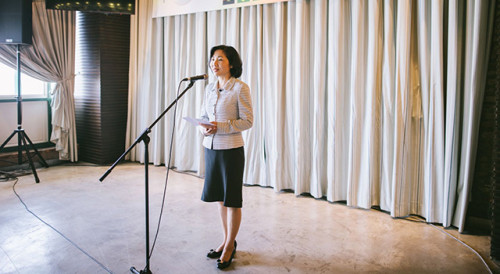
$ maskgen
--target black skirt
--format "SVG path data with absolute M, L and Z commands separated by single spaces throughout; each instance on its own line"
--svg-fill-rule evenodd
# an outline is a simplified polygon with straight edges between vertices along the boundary
M 242 208 L 242 196 L 243 176 L 245 159 L 243 146 L 238 148 L 223 150 L 214 150 L 205 148 L 205 158 L 206 172 L 203 192 L 201 199 L 206 202 L 223 202 L 224 206 L 229 207 Z

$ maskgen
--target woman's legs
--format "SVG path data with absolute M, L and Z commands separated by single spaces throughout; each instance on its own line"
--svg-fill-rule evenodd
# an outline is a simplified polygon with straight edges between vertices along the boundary
M 225 212 L 226 218 L 225 226 L 224 231 L 224 243 L 223 252 L 220 258 L 221 261 L 225 262 L 229 261 L 229 260 L 234 249 L 234 245 L 235 239 L 238 233 L 241 222 L 242 215 L 241 208 L 225 207 L 221 205 L 219 206 L 226 209 L 220 210 Z M 223 217 L 221 212 L 221 218 Z
M 217 251 L 221 251 L 224 249 L 228 233 L 227 227 L 227 207 L 223 206 L 223 202 L 218 202 L 218 208 L 220 216 L 221 222 L 223 229 L 223 233 L 224 239 L 222 243 L 216 250 Z
M 225 200 L 217 203 L 223 229 L 223 240 L 219 247 L 214 251 L 221 252 L 220 261 L 227 262 L 229 261 L 234 250 L 235 243 L 235 239 L 238 233 L 240 227 L 242 215 L 241 207 L 242 205 L 242 191 L 244 167 L 244 151 L 243 146 L 239 148 L 225 151 L 221 155 L 223 162 L 217 171 L 218 177 L 212 179 L 221 183 L 216 196 L 218 199 Z M 224 195 L 223 199 L 220 198 L 220 193 L 221 191 Z M 224 202 L 231 206 L 233 207 L 224 206 Z

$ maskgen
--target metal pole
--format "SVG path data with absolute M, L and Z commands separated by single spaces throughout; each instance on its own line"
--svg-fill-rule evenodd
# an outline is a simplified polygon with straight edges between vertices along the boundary
M 17 44 L 17 50 L 16 54 L 17 58 L 17 64 L 16 85 L 17 95 L 16 99 L 17 103 L 17 116 L 18 130 L 22 130 L 22 111 L 21 82 L 21 61 L 20 44 Z M 18 164 L 21 165 L 22 163 L 22 138 L 21 134 L 18 134 Z

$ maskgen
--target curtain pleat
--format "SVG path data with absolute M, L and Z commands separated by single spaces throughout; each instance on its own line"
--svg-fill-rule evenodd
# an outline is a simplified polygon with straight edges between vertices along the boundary
M 418 39 L 421 82 L 421 96 L 415 99 L 421 99 L 422 103 L 423 123 L 423 130 L 425 134 L 423 141 L 423 175 L 423 188 L 424 190 L 422 202 L 411 213 L 425 216 L 429 222 L 435 222 L 442 219 L 441 215 L 443 186 L 444 154 L 444 106 L 443 102 L 444 92 L 443 79 L 444 75 L 443 56 L 443 41 L 444 19 L 443 1 L 433 1 L 423 2 L 419 3 L 418 10 L 419 18 L 417 27 L 419 31 Z
M 263 72 L 262 63 L 262 27 L 262 19 L 263 13 L 262 6 L 252 6 L 241 9 L 241 22 L 255 22 L 252 25 L 240 24 L 240 32 L 245 32 L 249 35 L 240 35 L 240 41 L 241 45 L 240 50 L 240 55 L 243 60 L 250 60 L 258 57 L 258 66 L 254 68 L 252 63 L 248 62 L 243 62 L 243 78 L 245 78 L 248 85 L 252 87 L 258 87 L 254 90 L 263 90 L 262 85 Z M 247 131 L 243 132 L 243 136 L 245 144 L 245 156 L 246 154 L 245 168 L 244 181 L 253 184 L 257 184 L 266 182 L 266 155 L 264 149 L 264 135 L 265 129 L 263 115 L 255 116 L 252 134 Z M 254 112 L 262 113 L 263 100 L 263 96 L 257 92 L 251 92 Z M 252 151 L 247 150 L 251 147 L 259 148 Z
M 310 39 L 311 43 L 311 64 L 312 76 L 310 85 L 312 114 L 311 121 L 311 156 L 316 155 L 318 157 L 311 157 L 310 186 L 308 191 L 313 197 L 320 198 L 326 195 L 327 170 L 326 165 L 327 156 L 326 152 L 327 130 L 327 122 L 325 114 L 327 109 L 326 100 L 326 87 L 327 65 L 326 67 L 327 54 L 326 50 L 327 46 L 327 36 L 322 34 L 327 33 L 327 21 L 328 3 L 324 1 L 312 1 L 310 15 L 313 18 L 310 30 L 311 35 L 318 39 Z
M 444 184 L 443 200 L 444 204 L 443 213 L 443 226 L 450 226 L 452 221 L 456 198 L 459 158 L 460 129 L 461 123 L 461 109 L 460 104 L 463 91 L 463 57 L 464 49 L 463 45 L 464 39 L 464 28 L 462 27 L 464 20 L 464 1 L 459 1 L 455 0 L 449 2 L 448 21 L 448 35 L 447 39 L 448 43 L 447 52 L 446 98 L 445 153 Z
M 459 174 L 457 189 L 457 203 L 452 224 L 458 228 L 461 233 L 464 228 L 470 191 L 471 191 L 477 147 L 477 138 L 484 94 L 484 87 L 486 80 L 486 71 L 488 62 L 492 28 L 495 1 L 466 1 L 466 21 L 465 58 L 464 62 L 465 66 L 464 93 L 463 107 L 464 109 L 463 117 L 461 150 Z
M 347 0 L 315 1 L 298 0 L 278 3 L 161 18 L 137 22 L 132 30 L 139 30 L 134 36 L 147 42 L 138 42 L 132 65 L 138 72 L 132 78 L 129 114 L 129 143 L 149 123 L 173 101 L 179 80 L 187 76 L 208 73 L 210 81 L 216 80 L 208 68 L 209 49 L 215 45 L 224 44 L 232 45 L 239 51 L 243 61 L 242 80 L 250 85 L 255 119 L 254 127 L 244 133 L 246 158 L 244 184 L 273 187 L 275 191 L 291 190 L 297 195 L 308 193 L 316 198 L 326 198 L 329 202 L 346 201 L 348 206 L 364 208 L 378 206 L 395 217 L 421 215 L 428 221 L 463 228 L 474 163 L 488 49 L 491 38 L 491 13 L 494 1 L 477 2 L 416 0 L 412 1 L 380 0 L 373 1 Z M 201 177 L 204 173 L 202 138 L 193 126 L 182 121 L 183 116 L 199 116 L 204 85 L 196 83 L 194 89 L 178 102 L 177 117 L 169 113 L 153 133 L 152 161 L 156 164 L 167 163 L 172 125 L 176 120 L 172 166 L 185 170 L 196 170 Z M 148 10 L 150 1 L 141 1 L 139 9 Z M 141 156 L 132 153 L 132 159 L 142 161 Z
M 347 200 L 347 170 L 344 166 L 348 155 L 348 145 L 349 141 L 348 136 L 349 131 L 348 126 L 348 117 L 349 95 L 346 91 L 349 87 L 348 77 L 350 64 L 348 58 L 350 54 L 349 37 L 351 25 L 350 6 L 347 0 L 329 1 L 328 34 L 328 75 L 327 84 L 328 90 L 327 94 L 328 98 L 328 121 L 327 178 L 328 182 L 327 191 L 327 200 L 332 202 L 335 201 L 343 201 Z
M 151 77 L 159 77 L 151 72 L 151 52 L 150 47 L 152 47 L 152 25 L 154 20 L 151 20 L 152 8 L 152 1 L 136 1 L 136 11 L 135 15 L 131 15 L 131 34 L 129 80 L 128 112 L 127 119 L 126 147 L 132 145 L 152 121 L 150 117 L 146 117 L 150 112 L 144 110 L 150 110 L 148 101 L 155 101 L 151 96 L 149 83 Z M 126 158 L 136 161 L 144 162 L 144 147 L 143 143 L 139 143 L 134 147 Z
M 395 34 L 395 26 L 397 15 L 396 2 L 393 0 L 385 0 L 383 4 L 383 26 L 384 30 L 383 41 L 383 49 L 381 87 L 381 150 L 380 156 L 381 160 L 381 172 L 379 205 L 382 210 L 390 211 L 392 202 L 392 182 L 393 175 L 392 168 L 394 164 L 394 118 L 395 70 L 395 49 L 396 45 Z
M 309 1 L 294 1 L 289 3 L 287 19 L 287 37 L 286 50 L 287 54 L 286 61 L 286 73 L 285 77 L 286 81 L 285 107 L 287 124 L 286 129 L 289 144 L 288 148 L 293 148 L 289 164 L 292 168 L 292 172 L 291 176 L 292 180 L 287 188 L 294 190 L 295 194 L 309 193 L 310 180 L 311 176 L 311 115 L 312 111 L 311 102 L 314 92 L 310 89 L 312 75 L 309 73 L 304 73 L 311 71 L 311 66 L 309 53 L 311 52 L 310 45 L 311 37 L 308 11 L 311 5 Z
M 392 172 L 392 201 L 390 211 L 392 216 L 404 216 L 408 214 L 407 209 L 408 194 L 409 188 L 406 186 L 410 183 L 407 174 L 407 162 L 411 159 L 408 153 L 409 141 L 412 136 L 409 134 L 411 129 L 410 122 L 409 100 L 410 78 L 409 65 L 410 55 L 411 19 L 412 15 L 411 10 L 411 0 L 397 3 L 396 40 L 396 62 L 395 71 L 394 116 L 394 137 L 393 141 L 394 149 L 394 162 Z
M 244 181 L 247 183 L 273 187 L 277 190 L 286 189 L 293 189 L 288 185 L 291 181 L 291 169 L 288 165 L 290 150 L 286 149 L 286 144 L 285 139 L 287 135 L 285 131 L 286 120 L 285 113 L 286 108 L 284 108 L 286 91 L 284 78 L 283 76 L 286 65 L 286 56 L 285 43 L 287 35 L 286 31 L 287 5 L 277 4 L 262 6 L 262 17 L 263 21 L 262 26 L 269 26 L 262 28 L 262 89 L 257 91 L 253 85 L 251 88 L 252 95 L 256 93 L 260 95 L 260 100 L 253 103 L 254 111 L 254 125 L 252 131 L 259 126 L 256 119 L 262 119 L 263 136 L 264 140 L 263 148 L 265 155 L 265 181 L 260 182 Z M 262 106 L 260 114 L 256 114 L 259 107 L 258 102 Z M 246 168 L 246 174 L 252 171 Z M 254 151 L 247 146 L 247 151 Z M 274 172 L 279 169 L 281 172 Z
M 381 41 L 382 36 L 381 19 L 381 1 L 352 1 L 352 30 L 351 34 L 350 81 L 349 85 L 350 107 L 349 133 L 348 140 L 349 155 L 346 168 L 348 172 L 348 189 L 347 204 L 355 207 L 369 208 L 373 205 L 378 203 L 378 192 L 380 180 L 380 139 L 379 134 L 381 82 Z

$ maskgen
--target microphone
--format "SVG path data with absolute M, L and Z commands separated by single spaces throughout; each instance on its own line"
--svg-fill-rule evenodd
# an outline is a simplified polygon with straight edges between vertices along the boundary
M 201 75 L 195 76 L 185 78 L 181 81 L 191 81 L 204 80 L 208 79 L 208 75 L 206 74 Z

